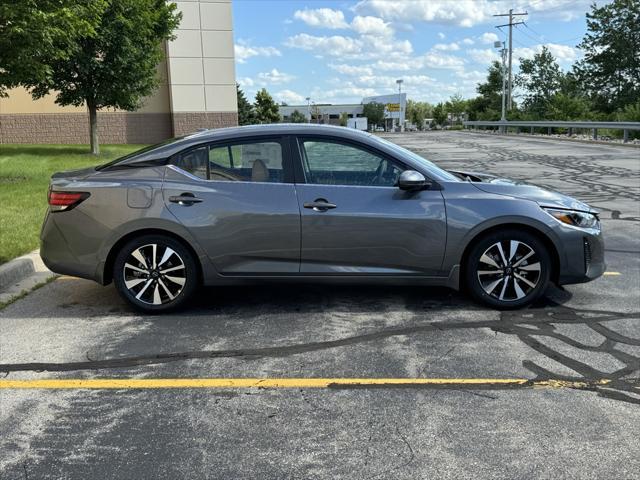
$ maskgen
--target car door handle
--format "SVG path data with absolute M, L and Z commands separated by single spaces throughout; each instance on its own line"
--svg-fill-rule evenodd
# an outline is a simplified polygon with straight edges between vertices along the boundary
M 194 196 L 192 193 L 184 193 L 178 196 L 170 196 L 169 199 L 170 202 L 185 206 L 189 206 L 195 203 L 201 203 L 203 200 Z
M 337 207 L 337 205 L 330 203 L 324 199 L 317 199 L 312 202 L 308 202 L 303 204 L 304 208 L 313 209 L 314 211 L 323 212 Z

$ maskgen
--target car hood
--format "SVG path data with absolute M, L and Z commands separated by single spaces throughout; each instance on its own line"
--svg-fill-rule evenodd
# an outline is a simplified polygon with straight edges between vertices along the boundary
M 507 178 L 503 178 L 488 174 L 475 172 L 470 172 L 450 171 L 455 175 L 464 177 L 477 188 L 485 192 L 495 194 L 502 195 L 534 201 L 541 206 L 575 210 L 596 213 L 598 212 L 586 204 L 569 196 L 533 185 Z

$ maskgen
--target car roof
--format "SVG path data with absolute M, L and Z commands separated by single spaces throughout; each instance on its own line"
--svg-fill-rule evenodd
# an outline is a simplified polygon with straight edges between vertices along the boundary
M 160 162 L 164 163 L 168 158 L 189 148 L 214 142 L 224 142 L 228 140 L 236 140 L 285 135 L 316 136 L 322 136 L 335 139 L 352 140 L 362 145 L 367 145 L 392 157 L 397 158 L 399 147 L 372 134 L 355 129 L 330 125 L 287 123 L 265 124 L 204 130 L 178 138 L 168 140 L 163 143 L 138 151 L 97 168 L 98 170 L 116 168 L 121 166 L 132 167 L 156 165 Z M 452 176 L 422 157 L 417 165 L 416 159 L 407 157 L 405 152 L 402 159 L 406 164 L 429 174 L 432 178 L 446 181 Z
M 370 143 L 373 135 L 359 130 L 337 126 L 316 124 L 292 123 L 279 123 L 277 124 L 265 124 L 202 130 L 185 136 L 164 142 L 154 147 L 148 148 L 111 163 L 110 165 L 120 165 L 142 163 L 167 158 L 183 150 L 200 144 L 221 141 L 229 139 L 237 139 L 275 135 L 313 135 L 328 136 L 336 138 L 349 139 L 366 143 Z
M 297 135 L 301 134 L 310 135 L 327 135 L 343 137 L 354 137 L 360 139 L 371 136 L 371 134 L 354 129 L 338 126 L 319 124 L 295 123 L 279 123 L 275 124 L 264 124 L 204 130 L 186 136 L 184 140 L 191 139 L 196 139 L 199 141 L 215 141 L 223 138 L 268 135 L 284 135 L 288 134 Z

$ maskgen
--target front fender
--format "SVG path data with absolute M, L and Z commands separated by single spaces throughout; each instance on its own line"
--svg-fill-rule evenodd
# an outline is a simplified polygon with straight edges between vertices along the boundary
M 447 246 L 442 267 L 443 271 L 451 271 L 454 267 L 462 264 L 463 255 L 469 246 L 483 233 L 501 226 L 508 227 L 515 227 L 522 226 L 534 230 L 545 237 L 552 244 L 560 261 L 559 269 L 563 267 L 567 262 L 566 254 L 559 237 L 554 230 L 557 226 L 555 220 L 543 211 L 537 203 L 522 199 L 507 198 L 503 196 L 486 194 L 478 195 L 467 189 L 467 194 L 462 195 L 444 191 L 447 210 Z

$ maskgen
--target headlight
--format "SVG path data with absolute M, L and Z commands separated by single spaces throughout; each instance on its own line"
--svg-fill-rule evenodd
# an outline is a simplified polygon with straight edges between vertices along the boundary
M 600 229 L 600 223 L 597 215 L 595 214 L 579 211 L 544 208 L 544 210 L 560 222 L 574 227 L 585 228 L 591 228 Z

